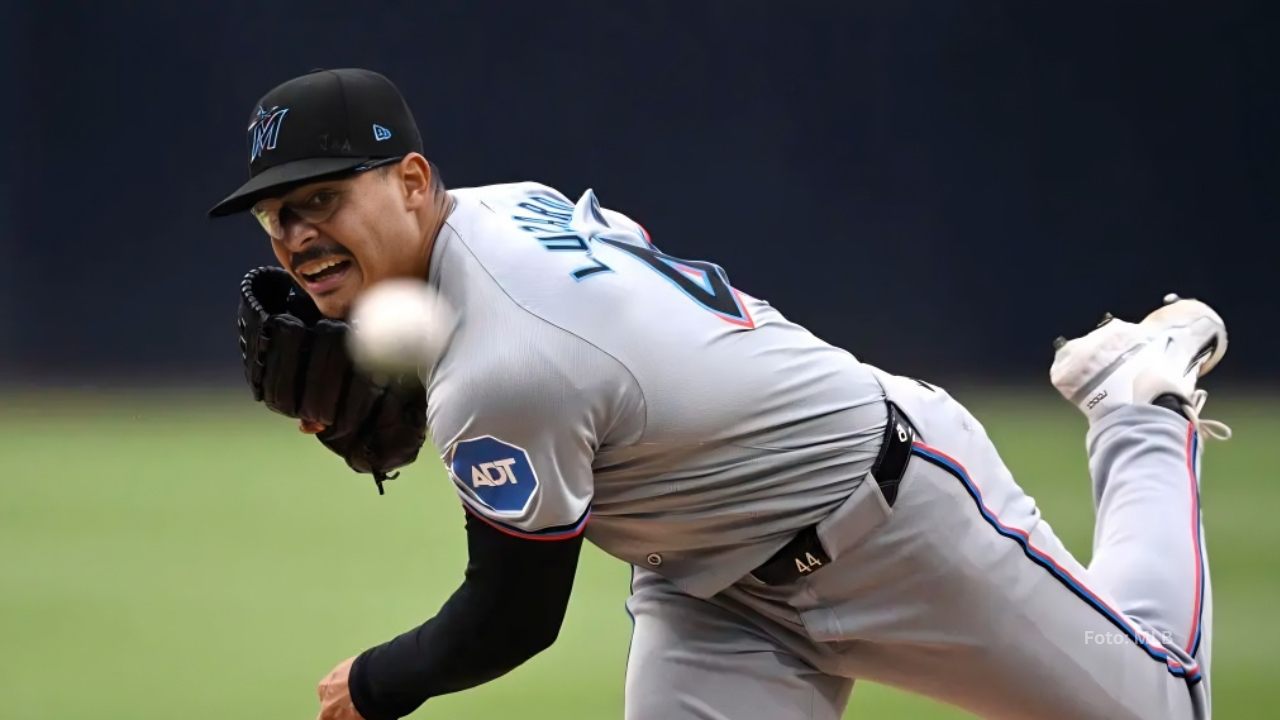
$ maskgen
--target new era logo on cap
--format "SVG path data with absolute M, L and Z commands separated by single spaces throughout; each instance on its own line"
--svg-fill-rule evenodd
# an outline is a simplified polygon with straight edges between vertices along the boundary
M 376 123 L 372 125 L 374 137 L 376 141 L 381 142 L 389 139 L 393 136 L 390 130 Z

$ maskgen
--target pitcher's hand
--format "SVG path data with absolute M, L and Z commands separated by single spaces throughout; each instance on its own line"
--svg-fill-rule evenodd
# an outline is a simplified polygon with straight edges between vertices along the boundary
M 303 433 L 313 435 L 323 432 L 327 427 L 323 424 L 318 422 L 306 420 L 300 420 L 299 430 Z
M 321 704 L 317 720 L 364 720 L 357 711 L 350 696 L 348 685 L 349 672 L 356 657 L 346 659 L 336 667 L 318 684 L 317 691 Z

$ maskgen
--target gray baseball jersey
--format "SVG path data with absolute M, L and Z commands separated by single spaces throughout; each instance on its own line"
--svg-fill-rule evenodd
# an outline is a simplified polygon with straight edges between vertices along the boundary
M 995 718 L 1207 718 L 1212 599 L 1199 519 L 1198 436 L 1183 418 L 1155 406 L 1124 407 L 1090 430 L 1089 449 L 1099 516 L 1093 561 L 1087 568 L 1071 557 L 1003 463 L 981 425 L 943 390 L 866 366 L 788 321 L 769 305 L 734 289 L 720 267 L 664 255 L 633 220 L 601 207 L 589 191 L 575 205 L 551 188 L 529 183 L 453 191 L 457 203 L 434 247 L 429 281 L 461 312 L 461 323 L 441 361 L 426 370 L 429 426 L 467 510 L 504 532 L 536 539 L 586 533 L 595 544 L 637 567 L 629 607 L 636 624 L 627 671 L 627 720 L 837 719 L 858 677 L 895 685 Z M 886 395 L 909 417 L 918 433 L 893 506 L 867 477 L 884 429 Z M 820 571 L 783 586 L 764 585 L 747 573 L 810 524 L 830 557 Z
M 426 369 L 429 429 L 467 510 L 505 532 L 531 538 L 555 538 L 585 530 L 588 540 L 629 563 L 651 568 L 691 595 L 708 598 L 746 575 L 802 529 L 829 514 L 859 485 L 872 465 L 885 424 L 884 392 L 874 376 L 849 353 L 823 342 L 764 302 L 732 287 L 721 267 L 660 253 L 640 224 L 601 206 L 589 190 L 575 204 L 553 189 L 532 182 L 452 190 L 456 205 L 433 247 L 429 281 L 461 314 L 458 328 L 441 360 Z

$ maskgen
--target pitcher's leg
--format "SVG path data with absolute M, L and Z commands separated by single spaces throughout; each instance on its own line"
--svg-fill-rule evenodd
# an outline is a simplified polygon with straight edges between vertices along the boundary
M 1209 642 L 1206 614 L 1209 606 L 1209 582 L 1199 503 L 1199 437 L 1190 422 L 1170 410 L 1152 405 L 1135 405 L 1116 410 L 1091 428 L 1088 443 L 1090 465 L 1098 511 L 1090 576 L 1110 593 L 1121 610 L 1161 636 L 1162 643 L 1180 648 L 1189 657 L 1199 657 Z M 1201 673 L 1207 672 L 1207 663 L 1199 662 Z
M 655 573 L 637 568 L 633 581 L 633 593 L 627 605 L 635 621 L 627 670 L 625 720 L 740 720 L 757 718 L 775 720 L 838 720 L 848 701 L 853 681 L 820 673 L 765 632 L 734 612 L 708 601 L 685 595 Z
M 988 559 L 983 570 L 966 578 L 955 578 L 951 593 L 980 601 L 983 610 L 975 614 L 975 642 L 985 644 L 982 652 L 972 654 L 970 672 L 997 679 L 988 686 L 989 693 L 967 690 L 953 675 L 944 691 L 959 694 L 959 703 L 989 717 L 1086 718 L 1207 718 L 1202 669 L 1175 644 L 1165 643 L 1158 629 L 1129 614 L 1109 586 L 1074 559 L 1036 510 L 1025 513 L 1021 490 L 993 453 L 985 462 L 979 453 L 966 463 L 935 448 L 922 446 L 918 456 L 934 467 L 921 473 L 939 481 L 932 469 L 944 471 L 973 502 L 981 523 L 975 523 L 958 546 L 971 557 L 985 548 Z
M 1189 719 L 1203 717 L 1197 690 L 1187 679 L 1187 662 L 1118 609 L 1118 604 L 1070 554 L 996 458 L 962 447 L 947 452 L 935 446 L 921 446 L 904 479 L 894 514 L 885 529 L 806 580 L 797 606 L 814 639 L 840 647 L 847 663 L 842 674 L 894 686 L 953 704 L 985 718 L 1055 720 Z
M 1212 602 L 1199 499 L 1200 431 L 1217 439 L 1230 438 L 1230 430 L 1220 423 L 1198 419 L 1208 393 L 1196 388 L 1198 378 L 1212 370 L 1225 354 L 1228 343 L 1223 319 L 1203 302 L 1168 295 L 1164 305 L 1136 324 L 1106 319 L 1095 331 L 1070 342 L 1060 341 L 1050 375 L 1054 385 L 1090 419 L 1088 450 L 1098 512 L 1091 575 L 1108 589 L 1125 612 L 1161 636 L 1161 641 L 1186 659 L 1189 673 L 1201 675 L 1202 712 L 1208 716 L 1208 665 Z
M 1018 486 L 979 423 L 944 393 L 888 382 L 892 400 L 905 410 L 921 434 L 888 523 L 804 581 L 794 601 L 813 639 L 839 646 L 848 663 L 841 674 L 890 684 L 960 706 L 984 717 L 1056 719 L 1189 718 L 1206 717 L 1204 689 L 1194 662 L 1175 646 L 1167 648 L 1150 628 L 1125 613 L 1117 599 L 1070 555 L 1040 514 L 1033 500 Z

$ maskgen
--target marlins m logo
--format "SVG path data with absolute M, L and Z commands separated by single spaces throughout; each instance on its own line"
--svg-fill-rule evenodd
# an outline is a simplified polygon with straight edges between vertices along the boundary
M 279 132 L 288 109 L 275 106 L 267 110 L 260 106 L 255 117 L 248 128 L 251 138 L 250 162 L 257 160 L 265 150 L 271 150 L 276 148 Z

